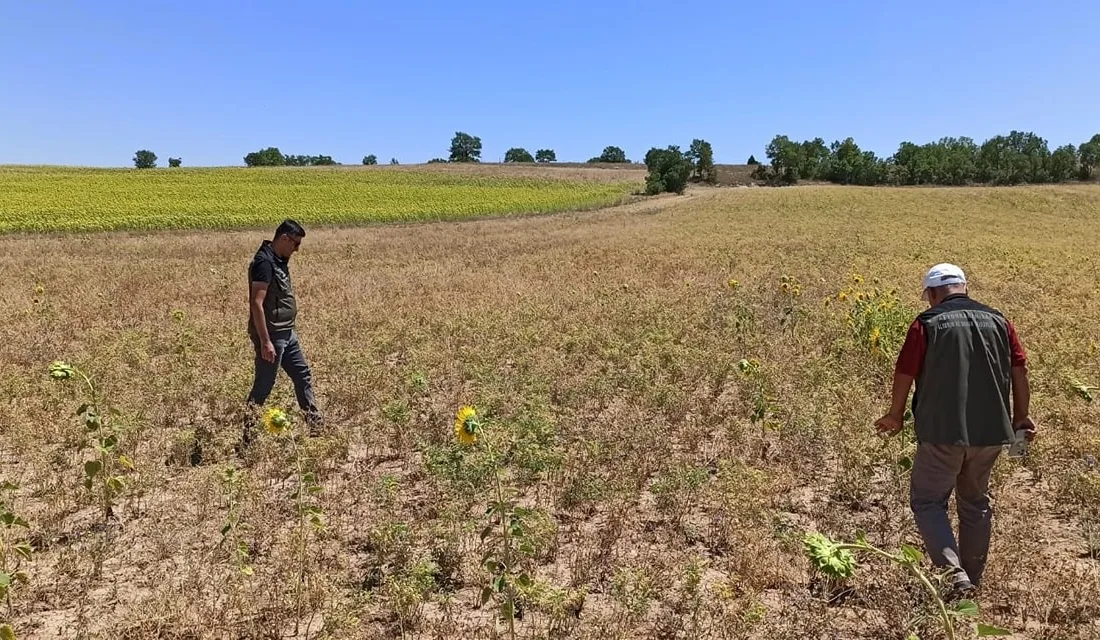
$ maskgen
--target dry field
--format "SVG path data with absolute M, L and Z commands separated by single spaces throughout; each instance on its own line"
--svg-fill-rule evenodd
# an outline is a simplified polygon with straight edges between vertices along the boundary
M 802 550 L 802 535 L 813 530 L 850 541 L 859 531 L 888 550 L 919 543 L 908 508 L 907 437 L 879 440 L 871 425 L 887 406 L 892 351 L 918 301 L 920 275 L 935 261 L 958 261 L 973 278 L 973 294 L 1011 316 L 1031 357 L 1035 416 L 1041 434 L 1026 461 L 1000 459 L 994 476 L 996 517 L 991 560 L 980 597 L 981 619 L 1031 639 L 1100 638 L 1100 411 L 1070 384 L 1100 382 L 1098 265 L 1100 186 L 998 189 L 783 188 L 704 189 L 606 210 L 539 217 L 342 229 L 313 227 L 291 265 L 300 303 L 300 334 L 330 424 L 319 438 L 302 435 L 288 379 L 281 375 L 273 401 L 296 421 L 287 434 L 259 432 L 250 447 L 239 447 L 252 359 L 246 333 L 246 265 L 267 231 L 5 236 L 0 259 L 0 295 L 7 309 L 0 331 L 0 479 L 12 482 L 3 503 L 29 526 L 0 518 L 1 572 L 24 571 L 0 612 L 22 638 L 507 638 L 508 624 L 494 620 L 500 598 L 476 607 L 489 577 L 482 555 L 504 549 L 499 525 L 480 538 L 489 504 L 515 503 L 523 525 L 508 532 L 512 565 L 524 573 L 514 632 L 522 638 L 873 638 L 939 637 L 933 625 L 910 622 L 931 607 L 916 582 L 899 567 L 865 556 L 855 577 L 841 585 L 814 575 Z M 73 410 L 84 401 L 79 380 L 51 380 L 47 369 L 59 358 L 94 376 L 119 436 L 102 456 L 122 480 L 105 523 L 101 475 L 85 489 L 88 430 Z M 474 405 L 486 430 L 474 446 L 455 442 L 455 412 Z

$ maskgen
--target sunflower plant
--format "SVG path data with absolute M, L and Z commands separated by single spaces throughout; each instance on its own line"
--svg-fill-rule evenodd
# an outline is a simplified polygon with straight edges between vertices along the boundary
M 749 381 L 751 392 L 752 411 L 749 418 L 753 424 L 759 424 L 763 425 L 771 407 L 768 380 L 759 360 L 755 359 L 741 359 L 738 363 L 738 369 L 742 376 Z
M 221 475 L 221 481 L 223 493 L 223 504 L 226 510 L 226 519 L 220 531 L 222 537 L 220 544 L 227 544 L 230 549 L 230 553 L 241 575 L 252 577 L 254 570 L 250 563 L 252 553 L 245 538 L 250 526 L 244 520 L 242 514 L 241 494 L 244 475 L 239 469 L 231 465 L 226 467 Z
M 297 621 L 302 619 L 304 603 L 302 597 L 302 590 L 306 579 L 308 549 L 316 534 L 325 529 L 325 517 L 317 498 L 324 488 L 319 483 L 314 472 L 306 470 L 306 464 L 299 442 L 299 435 L 291 418 L 283 409 L 274 407 L 265 411 L 262 421 L 266 432 L 277 438 L 289 448 L 296 480 L 294 488 L 288 497 L 293 502 L 298 516 L 297 539 L 297 554 L 298 568 L 295 589 L 295 598 L 298 608 Z
M 878 286 L 868 287 L 861 276 L 857 275 L 853 277 L 853 284 L 836 295 L 836 300 L 846 311 L 847 322 L 853 339 L 860 349 L 869 352 L 872 356 L 885 360 L 895 357 L 900 350 L 907 332 L 916 312 L 902 303 L 896 289 L 884 290 Z
M 0 640 L 15 639 L 14 629 L 9 622 L 11 611 L 11 595 L 16 589 L 29 582 L 28 574 L 23 570 L 23 563 L 31 561 L 33 554 L 33 548 L 25 538 L 25 533 L 29 528 L 29 523 L 13 510 L 14 494 L 18 486 L 5 480 L 0 485 L 0 557 L 0 600 L 8 605 L 7 615 L 0 616 Z
M 799 303 L 802 293 L 802 286 L 798 279 L 792 276 L 784 274 L 780 279 L 778 287 L 778 298 L 781 314 L 779 321 L 781 326 L 793 332 L 800 319 L 804 317 L 804 312 Z
M 950 605 L 946 603 L 934 583 L 940 577 L 928 574 L 921 566 L 923 555 L 921 551 L 909 545 L 902 545 L 900 552 L 892 553 L 870 544 L 862 533 L 858 534 L 855 543 L 836 542 L 824 534 L 813 532 L 803 538 L 803 550 L 815 569 L 823 575 L 834 580 L 843 581 L 852 577 L 859 566 L 855 557 L 855 552 L 860 552 L 883 558 L 905 569 L 918 580 L 933 602 L 936 610 L 936 617 L 949 640 L 955 640 L 960 620 L 978 617 L 978 607 L 973 601 L 964 599 Z M 978 637 L 1011 635 L 1009 631 L 978 622 L 977 633 Z M 920 640 L 914 632 L 908 637 L 913 640 Z
M 113 419 L 121 414 L 110 406 L 91 377 L 76 367 L 62 361 L 54 361 L 49 368 L 49 374 L 52 379 L 60 381 L 81 380 L 86 393 L 85 401 L 77 408 L 76 413 L 84 424 L 87 436 L 81 448 L 94 450 L 94 455 L 83 463 L 84 487 L 91 492 L 97 492 L 102 506 L 104 519 L 109 520 L 115 517 L 116 501 L 125 489 L 126 473 L 134 470 L 134 462 L 122 449 L 122 433 Z
M 503 438 L 500 434 L 494 434 L 473 406 L 463 406 L 457 413 L 454 428 L 457 442 L 464 447 L 481 447 L 492 462 L 495 494 L 484 512 L 485 524 L 479 536 L 486 547 L 481 564 L 487 575 L 487 583 L 482 590 L 478 606 L 483 606 L 491 600 L 497 601 L 500 617 L 508 624 L 508 638 L 516 638 L 514 621 L 521 605 L 520 594 L 533 587 L 534 582 L 530 574 L 520 566 L 522 558 L 533 554 L 535 545 L 527 534 L 534 511 L 517 505 L 515 490 L 505 487 L 502 477 L 506 471 L 501 449 Z

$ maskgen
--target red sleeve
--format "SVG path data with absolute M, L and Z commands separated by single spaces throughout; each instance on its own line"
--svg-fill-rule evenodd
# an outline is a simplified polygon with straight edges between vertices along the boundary
M 895 369 L 896 373 L 916 378 L 921 370 L 926 350 L 926 339 L 923 326 L 919 321 L 914 321 L 909 328 L 905 341 L 899 354 Z
M 1011 367 L 1024 367 L 1027 363 L 1027 356 L 1019 340 L 1013 324 L 1009 321 L 1007 324 L 1010 347 Z

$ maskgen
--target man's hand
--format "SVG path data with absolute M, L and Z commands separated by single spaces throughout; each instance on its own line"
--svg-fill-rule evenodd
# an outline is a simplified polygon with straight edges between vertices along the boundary
M 1036 427 L 1030 417 L 1023 417 L 1025 418 L 1015 420 L 1013 424 L 1014 431 L 1015 430 L 1025 429 L 1025 436 L 1028 441 L 1032 441 L 1036 435 Z
M 885 437 L 894 436 L 902 430 L 906 403 L 914 377 L 895 371 L 891 394 L 891 402 L 889 412 L 875 423 L 878 433 Z
M 274 344 L 269 340 L 263 342 L 261 349 L 261 358 L 267 362 L 272 363 L 275 363 L 276 352 Z
M 903 420 L 901 416 L 897 416 L 893 414 L 887 414 L 874 423 L 879 434 L 886 436 L 891 436 L 895 435 L 901 431 L 903 427 Z

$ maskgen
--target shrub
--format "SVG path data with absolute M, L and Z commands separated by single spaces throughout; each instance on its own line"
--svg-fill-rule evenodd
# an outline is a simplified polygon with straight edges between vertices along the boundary
M 693 169 L 692 163 L 687 159 L 677 146 L 671 145 L 665 149 L 651 148 L 644 158 L 648 171 L 646 179 L 646 194 L 653 195 L 663 192 L 683 193 Z

